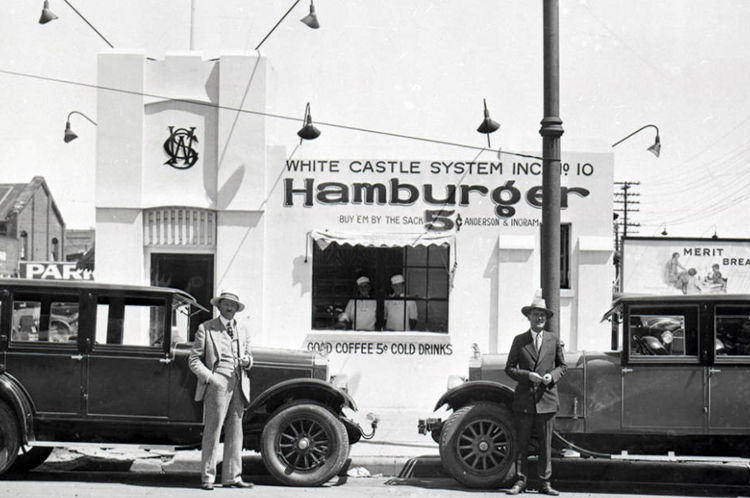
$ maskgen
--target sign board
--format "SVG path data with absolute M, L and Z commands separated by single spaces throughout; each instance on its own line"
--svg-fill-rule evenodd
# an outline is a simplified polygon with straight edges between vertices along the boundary
M 21 278 L 31 279 L 52 280 L 93 280 L 93 272 L 76 269 L 77 262 L 20 262 L 19 266 Z
M 622 245 L 622 291 L 629 293 L 668 294 L 715 293 L 750 294 L 750 240 L 740 239 L 657 238 L 623 238 Z

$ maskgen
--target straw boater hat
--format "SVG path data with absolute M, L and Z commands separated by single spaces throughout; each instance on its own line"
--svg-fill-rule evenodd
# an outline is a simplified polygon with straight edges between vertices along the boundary
M 365 276 L 360 276 L 356 281 L 357 285 L 361 285 L 366 283 L 370 283 L 370 282 L 369 278 Z
M 399 274 L 398 274 L 391 277 L 391 284 L 393 285 L 400 284 L 405 282 L 403 275 Z
M 228 300 L 237 303 L 238 307 L 238 312 L 244 311 L 245 306 L 239 299 L 238 295 L 235 291 L 229 290 L 222 290 L 220 294 L 210 300 L 211 305 L 218 307 L 219 302 L 222 300 Z
M 535 296 L 533 300 L 531 305 L 522 307 L 522 313 L 528 317 L 530 313 L 533 309 L 537 309 L 541 310 L 545 312 L 548 318 L 552 317 L 554 314 L 554 312 L 546 307 L 546 302 L 543 298 Z

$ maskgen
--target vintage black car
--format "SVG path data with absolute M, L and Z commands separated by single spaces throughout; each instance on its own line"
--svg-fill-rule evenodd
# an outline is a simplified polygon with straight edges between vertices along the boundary
M 605 457 L 612 454 L 666 454 L 671 451 L 683 455 L 750 456 L 750 295 L 705 294 L 670 296 L 619 296 L 603 319 L 611 321 L 611 352 L 566 352 L 567 373 L 559 383 L 560 407 L 556 420 L 556 449 L 571 448 L 586 456 Z M 469 376 L 442 396 L 434 409 L 446 407 L 453 411 L 445 423 L 436 418 L 418 421 L 420 433 L 429 432 L 439 444 L 442 464 L 454 478 L 469 487 L 487 488 L 503 485 L 514 473 L 512 457 L 516 445 L 511 405 L 515 383 L 504 372 L 507 354 L 476 354 L 470 361 Z
M 200 445 L 202 426 L 202 404 L 194 401 L 196 378 L 189 370 L 188 316 L 199 306 L 189 294 L 171 288 L 122 286 L 85 282 L 0 279 L 0 473 L 28 470 L 42 464 L 54 447 L 96 442 L 106 446 L 122 444 L 185 447 Z M 318 486 L 336 475 L 346 462 L 350 446 L 363 436 L 360 426 L 345 415 L 344 410 L 356 410 L 355 403 L 342 384 L 329 380 L 327 359 L 311 352 L 253 347 L 254 365 L 251 374 L 252 403 L 244 415 L 244 447 L 260 452 L 267 470 L 283 484 L 298 486 Z

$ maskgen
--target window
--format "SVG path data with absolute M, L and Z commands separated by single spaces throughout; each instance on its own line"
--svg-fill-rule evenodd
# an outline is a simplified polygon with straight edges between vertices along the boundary
M 32 297 L 19 294 L 15 296 L 13 305 L 12 328 L 11 338 L 13 342 L 40 342 L 45 343 L 54 342 L 75 343 L 78 336 L 78 317 L 79 306 L 76 296 L 56 296 Z
M 570 289 L 570 261 L 571 229 L 571 223 L 560 224 L 560 289 Z M 543 281 L 539 284 L 544 288 L 544 283 Z M 540 249 L 544 250 L 544 243 Z M 540 227 L 540 238 L 541 236 L 541 225 Z
M 153 297 L 138 297 L 106 296 L 100 295 L 97 302 L 96 333 L 96 344 L 103 345 L 161 347 L 164 338 L 166 317 L 172 314 L 166 315 L 166 299 Z
M 750 360 L 750 306 L 717 306 L 716 311 L 714 336 L 714 343 L 717 360 L 728 359 L 731 357 L 745 357 Z
M 313 244 L 313 305 L 312 328 L 316 330 L 337 329 L 370 330 L 414 330 L 436 332 L 448 332 L 448 308 L 450 281 L 449 249 L 447 244 L 411 247 L 375 247 L 332 243 L 324 250 Z M 369 289 L 363 292 L 357 282 L 363 276 L 368 278 Z M 391 279 L 399 275 L 403 277 L 403 285 L 398 282 L 401 278 Z
M 54 261 L 59 261 L 60 259 L 60 255 L 59 240 L 56 238 L 52 238 L 51 241 L 51 260 Z
M 20 260 L 28 260 L 28 235 L 26 231 L 22 231 L 20 234 L 20 246 L 19 250 L 20 254 L 19 253 Z
M 672 357 L 697 358 L 699 347 L 698 320 L 697 308 L 693 307 L 664 306 L 658 307 L 631 307 L 629 315 L 630 358 L 659 357 Z

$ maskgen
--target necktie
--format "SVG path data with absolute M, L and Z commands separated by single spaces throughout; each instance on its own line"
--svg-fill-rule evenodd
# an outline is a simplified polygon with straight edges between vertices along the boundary
M 227 332 L 231 339 L 235 338 L 234 337 L 234 333 L 233 328 L 231 322 L 227 322 L 226 327 Z
M 541 347 L 542 332 L 539 333 L 537 333 L 535 339 L 535 345 L 537 352 L 539 352 Z

